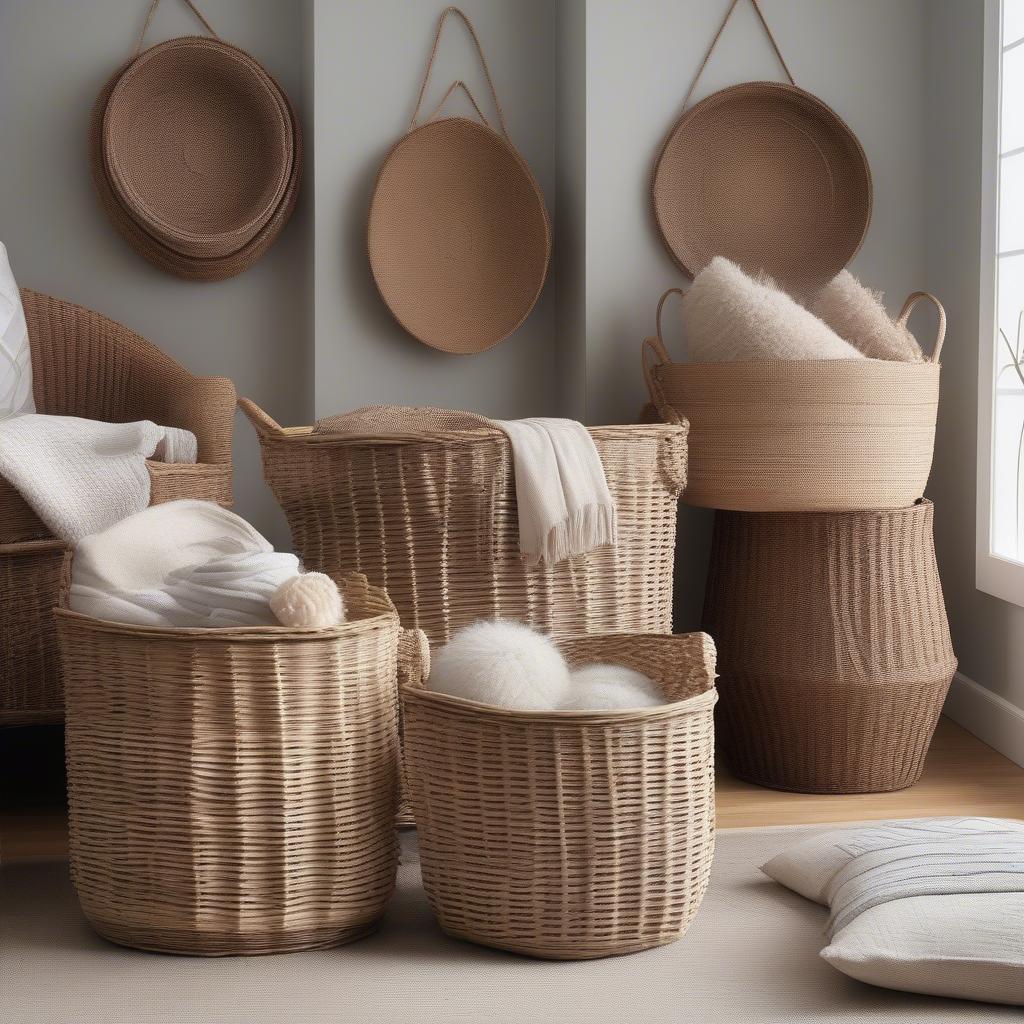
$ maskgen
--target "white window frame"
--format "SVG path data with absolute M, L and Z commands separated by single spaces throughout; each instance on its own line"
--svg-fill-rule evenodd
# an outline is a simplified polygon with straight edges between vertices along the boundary
M 991 544 L 993 531 L 992 470 L 995 452 L 993 440 L 995 407 L 994 390 L 996 368 L 997 264 L 999 164 L 1000 84 L 1002 48 L 1002 0 L 985 0 L 982 153 L 979 368 L 976 584 L 979 590 L 1024 607 L 1024 564 L 993 553 Z

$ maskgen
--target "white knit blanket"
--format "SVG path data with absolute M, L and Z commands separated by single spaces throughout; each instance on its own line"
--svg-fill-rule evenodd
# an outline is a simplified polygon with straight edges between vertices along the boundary
M 513 455 L 521 550 L 530 565 L 543 561 L 552 563 L 616 543 L 617 525 L 616 509 L 598 452 L 589 431 L 581 424 L 573 420 L 550 418 L 530 418 L 521 420 L 493 422 L 510 438 Z
M 69 608 L 100 619 L 141 625 L 189 628 L 274 625 L 278 622 L 268 603 L 280 584 L 300 572 L 295 555 L 275 552 L 269 542 L 241 517 L 208 501 L 181 500 L 149 507 L 102 532 L 82 539 L 74 553 Z
M 145 463 L 148 458 L 175 463 L 196 463 L 198 441 L 188 430 L 160 426 L 150 421 L 116 424 L 70 417 L 27 414 L 0 421 L 0 476 L 7 478 L 55 536 L 73 544 L 147 507 L 150 500 L 150 477 Z

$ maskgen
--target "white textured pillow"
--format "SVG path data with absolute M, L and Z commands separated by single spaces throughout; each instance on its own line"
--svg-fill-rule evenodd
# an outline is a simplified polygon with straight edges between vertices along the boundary
M 12 272 L 5 246 L 0 241 L 0 420 L 16 414 L 36 412 L 32 389 L 32 374 L 30 348 L 25 318 L 18 288 Z
M 739 267 L 723 257 L 716 257 L 696 277 L 680 306 L 690 362 L 839 359 L 864 359 L 863 354 L 837 334 L 821 320 L 768 280 L 751 278 Z
M 936 995 L 1024 1006 L 1024 822 L 985 818 L 946 818 L 887 822 L 841 829 L 807 840 L 761 867 L 772 878 L 808 898 L 830 906 L 829 942 L 820 955 L 841 972 L 871 985 Z

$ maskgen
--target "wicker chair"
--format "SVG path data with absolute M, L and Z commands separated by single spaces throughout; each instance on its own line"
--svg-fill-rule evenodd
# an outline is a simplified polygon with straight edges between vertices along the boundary
M 149 463 L 153 504 L 186 497 L 212 500 L 226 506 L 231 504 L 231 438 L 236 397 L 233 383 L 225 378 L 198 378 L 133 331 L 88 309 L 23 288 L 21 292 L 31 345 L 34 397 L 38 412 L 116 422 L 144 419 L 191 430 L 198 437 L 198 465 Z M 0 477 L 0 725 L 62 721 L 63 699 L 51 609 L 61 601 L 69 580 L 71 552 L 64 543 L 55 539 L 8 481 Z

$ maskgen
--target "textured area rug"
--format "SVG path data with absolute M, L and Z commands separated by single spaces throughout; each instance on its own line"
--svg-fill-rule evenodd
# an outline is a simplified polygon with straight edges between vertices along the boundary
M 404 833 L 399 889 L 378 934 L 336 950 L 265 957 L 206 960 L 149 954 L 115 947 L 94 935 L 80 914 L 64 861 L 13 863 L 0 869 L 0 1019 L 27 1024 L 87 1024 L 343 1022 L 350 1024 L 633 1024 L 799 1024 L 918 1024 L 1020 1020 L 1020 1009 L 915 996 L 873 988 L 847 979 L 818 958 L 827 911 L 767 880 L 756 866 L 796 842 L 829 827 L 720 831 L 710 890 L 692 927 L 682 940 L 668 947 L 614 959 L 574 963 L 539 962 L 446 939 L 437 927 L 421 889 L 414 833 Z

